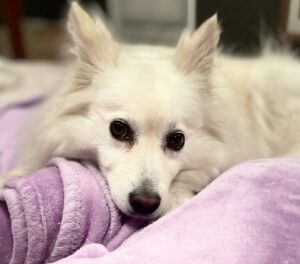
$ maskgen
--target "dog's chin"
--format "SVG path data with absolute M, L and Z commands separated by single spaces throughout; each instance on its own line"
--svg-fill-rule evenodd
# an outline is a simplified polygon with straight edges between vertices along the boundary
M 123 210 L 119 208 L 120 211 L 127 216 L 132 218 L 144 220 L 153 221 L 158 219 L 163 215 L 162 213 L 158 211 L 153 213 L 153 214 L 146 215 L 142 215 L 138 214 L 131 210 Z

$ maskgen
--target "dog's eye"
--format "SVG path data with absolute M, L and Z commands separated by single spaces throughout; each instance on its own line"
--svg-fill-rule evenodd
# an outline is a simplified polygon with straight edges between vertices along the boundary
M 166 147 L 170 149 L 175 151 L 179 151 L 183 147 L 185 142 L 185 138 L 183 133 L 179 131 L 174 131 L 176 132 L 171 132 L 171 133 L 167 135 L 166 142 Z
M 123 120 L 115 120 L 111 122 L 110 127 L 110 132 L 113 137 L 117 140 L 121 141 L 125 141 L 129 142 L 133 140 L 133 132 L 130 126 Z

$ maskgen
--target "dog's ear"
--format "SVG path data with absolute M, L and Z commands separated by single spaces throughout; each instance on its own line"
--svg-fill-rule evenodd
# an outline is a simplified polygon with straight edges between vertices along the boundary
M 106 66 L 112 66 L 116 64 L 118 52 L 118 47 L 117 43 L 113 40 L 111 35 L 104 25 L 104 23 L 99 20 L 93 20 L 76 2 L 72 2 L 69 14 L 68 29 L 73 40 L 75 47 L 74 51 L 80 61 L 88 66 L 93 66 L 101 70 L 102 67 Z
M 213 65 L 213 61 L 219 40 L 220 34 L 220 30 L 216 14 L 202 24 L 195 32 L 190 35 L 183 35 L 180 40 L 177 46 L 175 54 L 174 62 L 177 68 L 181 71 L 187 74 L 197 71 L 204 74 L 209 74 Z

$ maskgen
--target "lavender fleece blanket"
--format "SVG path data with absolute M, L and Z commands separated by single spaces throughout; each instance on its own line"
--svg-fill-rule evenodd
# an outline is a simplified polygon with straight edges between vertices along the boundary
M 288 159 L 278 159 L 255 161 L 237 166 L 222 175 L 187 204 L 144 228 L 145 222 L 128 218 L 120 213 L 112 202 L 106 182 L 98 170 L 89 162 L 69 161 L 60 158 L 52 160 L 45 168 L 28 175 L 10 180 L 0 192 L 0 264 L 36 264 L 52 262 L 59 264 L 86 264 L 185 263 L 224 264 L 300 264 L 300 158 Z M 14 162 L 16 141 L 24 123 L 37 101 L 31 101 L 0 109 L 0 172 L 4 173 L 15 166 Z

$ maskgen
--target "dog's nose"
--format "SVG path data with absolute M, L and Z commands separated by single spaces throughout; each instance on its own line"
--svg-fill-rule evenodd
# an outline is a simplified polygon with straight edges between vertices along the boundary
M 140 192 L 142 193 L 137 192 L 133 192 L 129 194 L 129 202 L 131 206 L 135 213 L 145 216 L 151 214 L 159 207 L 161 200 L 160 196 L 156 193 L 146 193 Z

